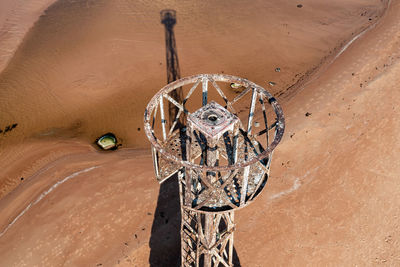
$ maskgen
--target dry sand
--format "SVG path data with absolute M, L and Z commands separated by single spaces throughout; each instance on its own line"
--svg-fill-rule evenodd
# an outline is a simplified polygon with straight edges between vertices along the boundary
M 0 72 L 4 69 L 14 54 L 25 35 L 34 23 L 43 12 L 52 3 L 56 0 L 2 0 L 0 3 Z
M 324 4 L 316 0 L 302 1 L 301 9 L 292 1 L 226 1 L 193 3 L 168 1 L 148 2 L 118 1 L 59 1 L 51 6 L 24 38 L 7 66 L 0 74 L 0 129 L 18 123 L 15 128 L 0 136 L 0 266 L 141 266 L 148 266 L 151 246 L 153 263 L 157 262 L 155 251 L 165 250 L 158 257 L 176 257 L 179 250 L 174 232 L 180 220 L 174 214 L 175 197 L 173 189 L 157 204 L 159 186 L 155 182 L 150 154 L 142 129 L 142 113 L 151 96 L 166 83 L 164 31 L 159 19 L 159 10 L 166 8 L 177 9 L 178 21 L 175 30 L 182 75 L 219 72 L 245 77 L 265 87 L 277 96 L 284 109 L 287 122 L 286 133 L 274 156 L 270 184 L 255 203 L 237 213 L 237 230 L 235 247 L 242 266 L 305 266 L 400 265 L 400 219 L 399 163 L 400 93 L 396 90 L 400 80 L 400 20 L 400 3 L 393 1 L 385 13 L 386 1 L 334 1 Z M 121 139 L 124 148 L 112 153 L 101 153 L 91 144 L 96 137 L 111 130 Z M 273 88 L 268 85 L 269 80 L 277 83 Z

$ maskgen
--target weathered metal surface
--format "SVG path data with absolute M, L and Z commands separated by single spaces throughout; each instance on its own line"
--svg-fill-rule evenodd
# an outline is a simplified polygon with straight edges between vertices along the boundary
M 188 116 L 188 123 L 190 123 L 193 130 L 197 130 L 202 132 L 206 137 L 213 139 L 217 139 L 221 137 L 226 131 L 232 131 L 234 126 L 238 121 L 238 118 L 233 114 L 228 111 L 216 102 L 211 101 L 211 102 L 196 111 Z
M 246 93 L 251 94 L 251 100 L 248 107 L 248 117 L 246 129 L 238 118 L 232 105 L 244 97 L 244 93 L 229 101 L 216 82 L 221 80 L 229 82 L 240 82 L 244 85 L 253 85 L 249 82 L 236 77 L 223 75 L 198 75 L 189 79 L 185 78 L 176 82 L 174 86 L 167 86 L 152 99 L 146 112 L 147 120 L 153 119 L 152 124 L 146 123 L 146 134 L 150 130 L 149 139 L 154 141 L 153 146 L 154 165 L 156 170 L 156 177 L 161 182 L 167 179 L 181 169 L 185 182 L 183 189 L 185 196 L 183 204 L 186 208 L 201 212 L 221 212 L 241 208 L 251 203 L 264 187 L 269 175 L 272 148 L 280 140 L 284 123 L 280 108 L 275 99 L 265 90 L 256 86 L 246 89 Z M 205 105 L 204 97 L 200 98 L 202 106 L 191 114 L 184 105 L 201 81 L 202 93 L 215 89 L 225 102 L 227 107 L 223 107 L 212 100 Z M 171 127 L 168 131 L 164 115 L 164 106 L 163 99 L 173 103 L 179 110 L 178 116 L 186 116 L 186 124 L 182 129 L 175 130 Z M 182 83 L 189 84 L 189 80 L 194 84 L 181 104 L 167 96 L 171 88 L 183 86 Z M 263 117 L 265 129 L 259 131 L 255 130 L 254 122 L 256 115 L 256 111 Z M 162 140 L 156 138 L 154 122 L 157 109 L 159 110 L 161 119 L 158 129 L 162 134 Z M 275 117 L 272 124 L 268 126 L 267 111 L 265 103 L 269 103 Z M 269 143 L 269 130 L 275 130 L 275 135 L 272 143 Z M 256 138 L 263 138 L 262 142 Z M 260 144 L 266 140 L 265 145 Z M 265 134 L 267 138 L 261 136 Z
M 181 79 L 167 85 L 152 98 L 145 112 L 145 132 L 152 144 L 154 165 L 157 179 L 161 182 L 178 173 L 182 219 L 181 226 L 182 266 L 232 266 L 234 219 L 234 210 L 248 206 L 263 189 L 268 179 L 272 154 L 273 150 L 280 141 L 284 131 L 284 118 L 282 110 L 274 97 L 261 87 L 247 80 L 233 76 L 218 74 L 202 74 Z M 244 90 L 230 101 L 217 82 L 232 84 L 243 86 Z M 186 96 L 182 101 L 170 97 L 171 92 L 192 84 Z M 197 99 L 199 106 L 195 111 L 189 110 L 187 104 L 196 90 L 201 90 L 201 98 Z M 178 110 L 175 117 L 166 121 L 163 100 Z M 247 114 L 247 120 L 241 121 L 235 107 L 238 103 L 243 102 L 247 94 L 251 94 L 249 103 L 241 103 L 239 108 Z M 219 102 L 226 103 L 224 107 L 210 99 L 212 89 L 221 97 Z M 261 124 L 256 119 L 264 120 L 263 127 L 259 128 Z M 176 123 L 179 119 L 182 123 L 177 127 Z
M 224 170 L 231 170 L 251 165 L 267 157 L 273 150 L 281 140 L 284 130 L 284 117 L 282 109 L 273 96 L 263 88 L 245 79 L 233 76 L 221 74 L 201 74 L 180 79 L 167 85 L 158 92 L 150 101 L 145 111 L 144 122 L 146 135 L 147 135 L 154 148 L 162 154 L 167 160 L 176 162 L 183 167 L 198 169 L 223 171 Z M 274 112 L 276 117 L 276 123 L 274 126 L 276 131 L 273 141 L 267 146 L 263 152 L 251 158 L 244 162 L 239 162 L 233 165 L 213 166 L 209 166 L 201 165 L 188 161 L 176 156 L 175 154 L 166 152 L 161 142 L 156 136 L 151 123 L 152 115 L 159 103 L 159 99 L 176 89 L 186 85 L 198 82 L 199 78 L 201 80 L 205 79 L 230 83 L 237 83 L 242 85 L 246 88 L 241 95 L 229 102 L 228 106 L 233 104 L 238 101 L 245 94 L 252 90 L 251 88 L 256 90 L 258 94 L 268 101 Z M 185 114 L 190 115 L 188 111 L 186 110 Z M 197 88 L 194 86 L 192 92 Z M 184 108 L 184 103 L 181 104 Z M 188 96 L 185 99 L 187 100 Z
M 233 266 L 233 243 L 235 226 L 234 221 L 234 212 L 228 212 L 216 214 L 211 213 L 203 214 L 182 208 L 181 240 L 181 258 L 182 266 L 207 266 Z

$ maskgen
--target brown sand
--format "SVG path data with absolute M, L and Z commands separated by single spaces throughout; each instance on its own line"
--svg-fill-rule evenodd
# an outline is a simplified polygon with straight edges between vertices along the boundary
M 56 2 L 53 0 L 2 0 L 0 3 L 0 73 L 5 67 L 14 54 L 25 35 L 34 23 L 43 12 L 51 3 Z
M 159 21 L 159 11 L 164 8 L 177 9 L 178 21 L 175 30 L 182 75 L 221 72 L 245 77 L 264 86 L 280 98 L 287 121 L 286 135 L 274 155 L 271 180 L 264 193 L 249 207 L 237 212 L 236 250 L 243 266 L 366 265 L 387 264 L 392 267 L 400 264 L 399 187 L 399 110 L 400 93 L 396 90 L 399 79 L 400 3 L 394 1 L 381 19 L 387 3 L 379 1 L 331 1 L 328 5 L 315 1 L 304 1 L 301 9 L 293 1 L 204 2 L 200 4 L 164 2 L 141 3 L 121 1 L 59 1 L 52 5 L 29 32 L 0 77 L 0 93 L 1 129 L 18 122 L 16 129 L 0 135 L 0 168 L 0 266 L 149 266 L 149 242 L 159 188 L 153 178 L 150 154 L 142 130 L 142 113 L 151 96 L 165 83 L 165 54 L 163 28 Z M 100 153 L 91 144 L 95 137 L 110 130 L 120 137 L 125 148 L 112 153 Z M 365 29 L 369 29 L 342 53 L 342 47 Z M 159 243 L 174 252 L 180 248 L 170 248 L 171 242 L 160 236 Z M 278 83 L 273 87 L 268 86 L 269 80 Z M 163 226 L 152 230 L 161 234 Z

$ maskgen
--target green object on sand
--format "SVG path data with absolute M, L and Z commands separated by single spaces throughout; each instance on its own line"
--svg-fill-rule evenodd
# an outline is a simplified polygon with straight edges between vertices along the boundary
M 238 83 L 231 83 L 230 86 L 232 89 L 240 89 L 238 88 L 242 87 L 242 85 Z
M 117 148 L 117 140 L 114 134 L 108 133 L 98 138 L 97 142 L 96 142 L 99 147 L 105 150 L 108 150 Z

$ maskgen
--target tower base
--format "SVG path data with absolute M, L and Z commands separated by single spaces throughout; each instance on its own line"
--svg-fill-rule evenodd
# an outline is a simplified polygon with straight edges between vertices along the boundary
M 206 267 L 229 266 L 233 266 L 232 262 L 233 256 L 233 242 L 235 226 L 234 221 L 234 211 L 215 213 L 210 212 L 208 213 L 194 211 L 181 206 L 181 213 L 182 217 L 181 226 L 181 266 L 186 266 L 194 267 L 202 266 Z

